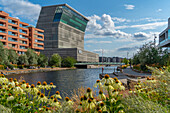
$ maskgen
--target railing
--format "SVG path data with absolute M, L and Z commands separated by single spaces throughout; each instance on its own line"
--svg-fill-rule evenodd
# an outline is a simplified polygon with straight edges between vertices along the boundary
M 12 30 L 16 30 L 17 32 L 17 29 L 13 28 L 12 29 Z
M 40 36 L 36 37 L 39 38 L 43 39 L 44 38 Z
M 20 29 L 19 32 L 22 33 L 26 34 L 28 33 Z
M 15 34 L 8 34 L 12 36 L 18 36 Z
M 37 32 L 38 34 L 42 34 L 43 36 L 43 33 L 41 32 Z
M 20 27 L 25 28 L 27 28 L 27 26 L 25 26 L 21 24 L 20 23 Z
M 4 24 L 0 24 L 0 26 L 6 26 Z
M 26 47 L 20 46 L 20 49 L 26 49 Z
M 44 46 L 41 45 L 36 46 L 42 48 Z
M 20 38 L 27 39 L 27 38 L 21 35 L 20 34 Z
M 7 33 L 4 31 L 0 30 L 1 33 Z
M 11 38 L 8 37 L 8 41 L 16 42 L 18 41 Z
M 17 25 L 18 24 L 12 21 L 13 20 L 8 20 L 9 23 Z
M 37 41 L 37 43 L 45 43 L 43 42 Z
M 0 19 L 5 20 L 7 19 L 0 17 Z

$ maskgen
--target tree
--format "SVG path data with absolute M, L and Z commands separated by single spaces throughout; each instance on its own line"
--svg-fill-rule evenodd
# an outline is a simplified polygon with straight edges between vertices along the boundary
M 135 65 L 140 64 L 139 57 L 139 55 L 137 54 L 135 54 L 132 60 L 132 64 Z
M 26 54 L 22 55 L 20 55 L 18 59 L 18 65 L 28 65 L 29 63 L 28 62 L 28 58 Z
M 127 65 L 129 62 L 129 60 L 125 58 L 124 58 L 122 62 L 123 63 L 125 63 Z
M 139 50 L 137 54 L 135 54 L 135 56 L 133 58 L 133 64 L 139 64 L 141 65 L 141 69 L 143 70 L 147 69 L 146 66 L 146 65 L 157 64 L 162 65 L 160 66 L 167 65 L 168 58 L 169 56 L 167 52 L 162 50 L 163 49 L 159 47 L 155 47 L 151 41 L 150 43 L 144 44 Z
M 25 53 L 28 59 L 28 61 L 29 65 L 33 65 L 38 64 L 37 59 L 38 61 L 38 56 L 35 52 L 35 51 L 29 48 L 26 53 Z
M 5 64 L 5 65 L 9 64 L 8 55 L 8 49 L 7 49 L 3 47 L 3 43 L 1 41 L 0 44 L 0 64 L 3 64 L 1 65 Z
M 10 49 L 8 50 L 9 54 L 8 56 L 9 62 L 11 62 L 13 64 L 17 64 L 18 56 L 18 54 L 16 53 L 17 52 L 12 49 Z
M 40 54 L 38 58 L 38 65 L 42 66 L 43 67 L 47 66 L 48 64 L 48 56 L 47 58 L 44 54 Z
M 61 67 L 61 59 L 60 55 L 56 53 L 55 55 L 54 53 L 50 59 L 50 65 L 52 66 Z
M 64 58 L 62 61 L 62 66 L 65 67 L 73 67 L 76 62 L 76 60 L 75 59 L 71 57 L 66 57 L 68 58 Z

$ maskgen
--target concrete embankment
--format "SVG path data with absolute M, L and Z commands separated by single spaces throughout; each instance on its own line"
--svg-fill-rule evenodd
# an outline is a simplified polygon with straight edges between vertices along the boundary
M 42 72 L 53 71 L 64 70 L 73 69 L 77 69 L 75 68 L 42 68 L 38 69 L 26 69 L 12 70 L 7 71 L 5 70 L 0 70 L 2 72 L 6 75 L 17 74 L 31 73 Z

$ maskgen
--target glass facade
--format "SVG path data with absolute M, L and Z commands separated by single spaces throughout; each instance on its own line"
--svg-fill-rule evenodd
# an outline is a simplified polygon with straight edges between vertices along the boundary
M 168 31 L 168 40 L 170 40 L 170 28 Z
M 75 28 L 80 30 L 84 32 L 85 32 L 85 30 L 88 20 L 87 20 L 77 13 L 72 10 L 66 6 L 58 6 L 55 13 L 54 20 L 52 21 L 56 22 L 60 21 Z

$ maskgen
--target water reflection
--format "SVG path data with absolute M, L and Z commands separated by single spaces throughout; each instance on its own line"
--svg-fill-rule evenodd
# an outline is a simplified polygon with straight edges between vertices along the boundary
M 34 73 L 25 74 L 15 75 L 10 75 L 6 77 L 9 78 L 15 78 L 20 79 L 18 78 L 22 77 L 30 84 L 35 84 L 39 81 L 41 82 L 46 81 L 49 85 L 51 81 L 52 82 L 56 85 L 56 87 L 52 92 L 51 94 L 53 94 L 57 91 L 60 91 L 64 97 L 67 93 L 68 96 L 71 96 L 72 91 L 81 87 L 81 86 L 86 87 L 94 88 L 93 87 L 94 83 L 99 79 L 99 73 L 103 72 L 101 68 L 98 68 L 94 69 L 80 69 L 70 70 L 54 71 L 50 72 Z M 112 73 L 116 67 L 105 67 L 104 69 L 104 73 Z

